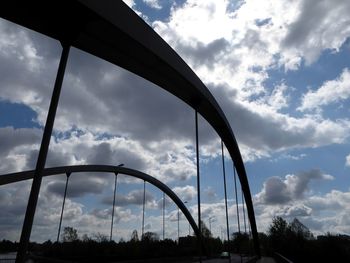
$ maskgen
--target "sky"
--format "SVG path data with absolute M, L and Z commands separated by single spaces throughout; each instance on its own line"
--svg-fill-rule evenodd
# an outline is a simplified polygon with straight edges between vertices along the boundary
M 253 199 L 258 231 L 266 232 L 274 216 L 280 216 L 290 222 L 296 217 L 316 235 L 330 233 L 350 234 L 350 186 L 349 182 L 350 160 L 350 2 L 346 0 L 248 0 L 244 1 L 190 0 L 173 1 L 165 0 L 127 0 L 127 4 L 140 16 L 182 57 L 205 84 L 220 104 L 230 123 L 239 145 L 245 165 Z M 72 47 L 70 53 L 47 159 L 46 167 L 83 164 L 123 164 L 127 167 L 145 172 L 163 181 L 184 201 L 196 220 L 197 202 L 194 110 L 178 99 L 155 85 L 125 70 Z M 0 18 L 0 174 L 34 169 L 61 51 L 59 42 Z M 85 174 L 72 174 L 70 178 L 62 225 L 77 228 L 79 236 L 101 234 L 109 236 L 113 198 L 114 174 L 89 173 Z M 211 217 L 212 235 L 221 237 L 225 230 L 223 184 L 220 139 L 207 122 L 199 117 L 199 128 L 202 220 L 208 225 Z M 31 237 L 35 241 L 56 240 L 66 177 L 61 174 L 43 179 Z M 133 230 L 141 231 L 143 181 L 118 174 L 118 183 L 113 238 L 128 240 Z M 30 180 L 0 187 L 0 239 L 19 240 L 31 184 Z M 146 183 L 145 231 L 157 232 L 162 237 L 162 191 Z M 225 168 L 227 180 L 230 232 L 237 232 L 237 225 L 232 162 L 225 151 Z M 170 199 L 166 199 L 166 238 L 177 239 L 177 208 Z M 180 212 L 180 235 L 188 235 L 188 223 Z M 240 219 L 243 215 L 241 193 L 238 189 Z

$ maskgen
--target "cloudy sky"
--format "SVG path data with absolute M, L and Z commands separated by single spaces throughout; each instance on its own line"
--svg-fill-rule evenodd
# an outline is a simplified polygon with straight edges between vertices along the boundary
M 204 82 L 219 102 L 231 124 L 244 159 L 254 201 L 258 231 L 266 231 L 273 216 L 281 216 L 289 221 L 296 217 L 316 234 L 329 232 L 350 234 L 350 186 L 349 182 L 350 162 L 350 2 L 346 0 L 248 0 L 244 1 L 190 0 L 130 0 L 125 2 L 139 15 L 185 60 Z M 70 54 L 50 146 L 46 167 L 80 164 L 119 164 L 148 173 L 169 185 L 182 198 L 196 219 L 196 180 L 194 111 L 181 101 L 154 85 L 118 67 L 76 49 L 72 48 Z M 57 41 L 4 20 L 0 20 L 0 174 L 34 169 L 62 46 Z M 77 228 L 79 235 L 101 233 L 109 236 L 111 216 L 114 174 L 73 174 L 70 178 L 63 225 Z M 199 130 L 202 202 L 202 218 L 207 225 L 211 216 L 213 236 L 220 236 L 224 225 L 224 208 L 220 140 L 211 127 L 201 117 Z M 41 241 L 56 238 L 64 188 L 65 174 L 43 179 L 31 240 Z M 141 230 L 143 182 L 120 174 L 118 181 L 114 237 L 129 239 L 132 229 Z M 26 207 L 31 181 L 0 186 L 0 237 L 18 241 Z M 162 192 L 147 183 L 145 230 L 162 234 Z M 230 231 L 237 231 L 232 164 L 228 158 L 225 162 L 228 184 Z M 177 238 L 177 209 L 171 201 L 166 201 L 166 238 Z M 180 235 L 188 234 L 188 222 L 180 215 Z

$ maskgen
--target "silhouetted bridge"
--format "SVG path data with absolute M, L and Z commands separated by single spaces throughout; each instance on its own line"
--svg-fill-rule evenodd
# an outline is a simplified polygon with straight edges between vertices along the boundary
M 21 234 L 19 249 L 16 262 L 24 262 L 30 237 L 40 189 L 42 177 L 55 174 L 64 173 L 68 174 L 80 171 L 91 172 L 93 171 L 128 174 L 149 182 L 153 184 L 170 196 L 186 217 L 201 241 L 201 216 L 199 157 L 198 128 L 198 113 L 214 128 L 221 139 L 222 153 L 225 145 L 233 162 L 233 167 L 240 181 L 246 204 L 256 256 L 261 256 L 252 200 L 246 173 L 238 145 L 230 125 L 218 103 L 204 84 L 190 68 L 164 40 L 122 1 L 108 0 L 103 1 L 95 0 L 63 0 L 41 1 L 24 1 L 13 0 L 1 2 L 0 17 L 44 34 L 61 42 L 63 48 L 43 135 L 35 170 L 5 175 L 0 175 L 0 185 L 33 178 L 31 189 Z M 194 109 L 195 113 L 196 141 L 198 224 L 197 225 L 184 204 L 166 185 L 147 174 L 128 168 L 113 166 L 91 165 L 58 167 L 45 169 L 46 159 L 67 62 L 70 47 L 75 47 L 130 71 L 152 82 L 180 99 Z M 223 161 L 223 168 L 227 232 L 227 239 L 229 240 L 229 225 L 227 211 L 226 176 Z

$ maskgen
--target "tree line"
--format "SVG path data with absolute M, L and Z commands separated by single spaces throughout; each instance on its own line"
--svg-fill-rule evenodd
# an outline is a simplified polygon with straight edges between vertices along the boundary
M 160 240 L 158 234 L 151 232 L 146 232 L 140 238 L 137 231 L 133 231 L 128 242 L 122 239 L 118 242 L 110 241 L 108 237 L 100 233 L 96 233 L 89 236 L 85 234 L 79 238 L 77 230 L 71 227 L 65 227 L 61 236 L 61 242 L 53 242 L 49 240 L 41 244 L 31 242 L 29 247 L 30 253 L 36 257 L 43 258 L 44 262 L 49 262 L 48 259 L 57 259 L 78 262 L 105 262 L 129 260 L 147 260 L 155 262 L 166 259 L 167 262 L 197 258 L 199 253 L 197 238 L 189 235 L 175 240 L 170 239 Z M 273 257 L 278 253 L 294 262 L 350 262 L 350 236 L 329 233 L 315 237 L 309 229 L 296 218 L 290 223 L 280 217 L 274 217 L 266 233 L 259 233 L 262 254 Z M 253 254 L 253 243 L 249 234 L 236 232 L 231 234 L 229 242 L 214 237 L 203 221 L 202 226 L 202 232 L 205 257 L 218 257 L 222 251 L 227 251 L 245 256 Z M 0 253 L 17 251 L 18 243 L 4 240 L 0 244 Z
M 346 235 L 326 233 L 326 234 L 315 237 L 309 229 L 296 218 L 291 222 L 289 223 L 281 217 L 274 217 L 267 233 L 259 233 L 259 237 L 263 252 L 265 255 L 277 257 L 275 253 L 279 253 L 293 262 L 297 263 L 322 262 L 350 262 L 350 236 Z

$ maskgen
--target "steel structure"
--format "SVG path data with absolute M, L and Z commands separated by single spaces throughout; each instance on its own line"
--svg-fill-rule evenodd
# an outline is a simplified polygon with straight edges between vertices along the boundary
M 195 110 L 196 114 L 201 114 L 215 130 L 225 145 L 234 163 L 242 188 L 247 207 L 248 217 L 251 225 L 256 255 L 261 256 L 253 206 L 249 186 L 245 169 L 238 145 L 230 125 L 218 103 L 207 88 L 191 69 L 180 57 L 162 38 L 122 1 L 108 0 L 71 0 L 31 1 L 5 0 L 0 3 L 0 17 L 39 32 L 60 41 L 63 47 L 61 60 L 51 101 L 35 171 L 33 171 L 33 181 L 21 236 L 19 258 L 24 252 L 29 240 L 36 206 L 45 165 L 46 158 L 62 84 L 65 67 L 68 57 L 70 47 L 75 47 L 130 71 L 154 83 L 185 102 Z M 16 261 L 22 262 L 23 258 Z
M 192 227 L 197 237 L 200 236 L 200 231 L 192 216 L 185 205 L 177 195 L 166 185 L 152 176 L 137 170 L 119 166 L 103 165 L 78 165 L 74 166 L 66 166 L 47 168 L 42 171 L 42 176 L 50 176 L 60 174 L 68 174 L 70 175 L 78 173 L 96 172 L 107 173 L 123 174 L 137 178 L 143 180 L 153 185 L 165 193 L 177 206 L 185 216 L 188 221 Z M 0 186 L 30 179 L 33 179 L 35 175 L 35 170 L 6 174 L 0 176 Z

